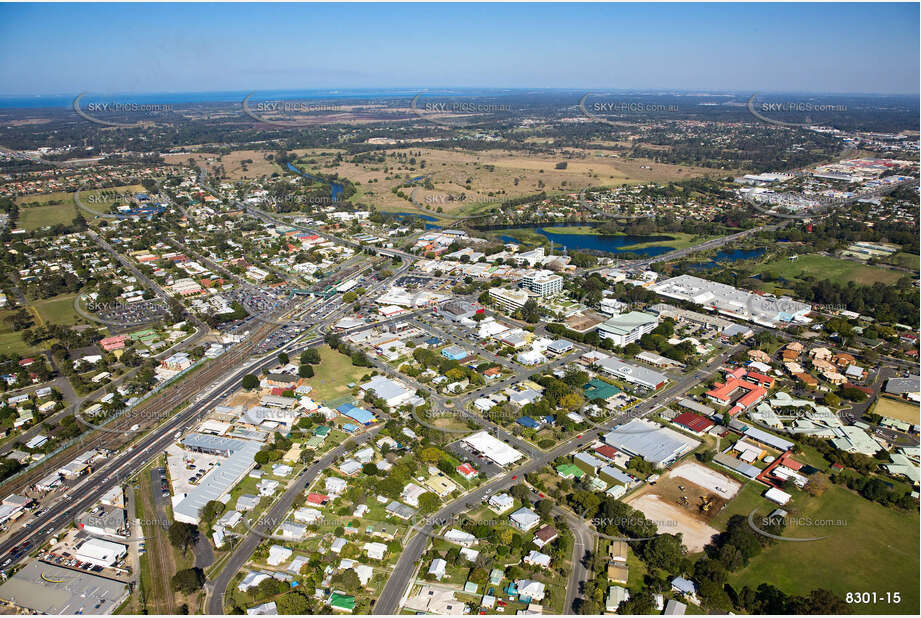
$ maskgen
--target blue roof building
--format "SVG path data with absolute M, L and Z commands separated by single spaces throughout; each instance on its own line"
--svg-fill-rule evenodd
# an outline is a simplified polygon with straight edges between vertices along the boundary
M 348 417 L 365 426 L 369 425 L 377 420 L 375 416 L 370 412 L 362 408 L 349 404 L 344 404 L 336 410 L 341 414 Z
M 461 360 L 465 358 L 469 355 L 467 351 L 462 347 L 457 345 L 453 345 L 442 349 L 441 354 L 442 356 L 451 360 Z
M 535 428 L 539 427 L 539 423 L 536 420 L 529 416 L 522 416 L 516 420 L 517 423 L 525 427 L 530 428 Z

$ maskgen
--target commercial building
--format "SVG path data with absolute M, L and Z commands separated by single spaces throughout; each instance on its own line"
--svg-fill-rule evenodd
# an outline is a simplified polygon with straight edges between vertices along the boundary
M 563 287 L 563 279 L 562 277 L 547 270 L 538 270 L 525 275 L 522 279 L 522 284 L 529 290 L 542 297 L 556 294 L 562 291 Z
M 660 426 L 652 422 L 641 419 L 634 419 L 629 422 L 612 430 L 603 436 L 604 442 L 625 453 L 632 456 L 638 456 L 658 467 L 664 467 L 672 463 L 699 444 L 696 440 L 683 436 L 677 432 Z
M 514 311 L 522 308 L 531 297 L 526 292 L 517 290 L 509 290 L 502 288 L 494 287 L 489 290 L 490 298 L 501 308 L 507 311 Z
M 642 312 L 631 311 L 627 313 L 616 315 L 599 325 L 597 331 L 602 338 L 610 339 L 615 346 L 622 347 L 639 340 L 642 336 L 655 329 L 659 321 L 655 315 Z
M 722 314 L 754 322 L 766 326 L 774 326 L 800 320 L 812 310 L 810 305 L 790 298 L 762 296 L 724 284 L 710 281 L 690 275 L 680 275 L 655 284 L 651 289 L 662 296 L 691 302 Z
M 481 431 L 462 439 L 462 442 L 500 466 L 506 466 L 515 462 L 524 457 L 522 453 L 494 437 L 485 431 Z
M 123 557 L 127 554 L 127 546 L 122 544 L 116 543 L 101 539 L 94 538 L 90 538 L 81 545 L 75 552 L 75 558 L 83 562 L 87 562 L 98 566 L 105 567 L 113 566 Z
M 210 500 L 219 500 L 244 478 L 255 465 L 255 455 L 261 449 L 261 444 L 252 441 L 221 437 L 198 433 L 192 433 L 183 438 L 183 444 L 187 450 L 225 456 L 227 458 L 203 478 L 199 484 L 189 491 L 185 498 L 174 507 L 174 520 L 198 525 L 201 510 Z
M 362 384 L 360 388 L 364 391 L 369 391 L 373 392 L 375 396 L 381 399 L 391 408 L 396 408 L 408 402 L 414 396 L 414 392 L 400 383 L 391 379 L 381 376 L 375 376 L 369 382 Z
M 23 568 L 0 586 L 0 600 L 29 612 L 53 615 L 103 615 L 112 614 L 128 596 L 128 587 L 126 583 L 82 571 L 62 567 L 38 561 L 27 561 Z
M 663 374 L 647 368 L 626 363 L 614 357 L 608 357 L 598 361 L 594 364 L 601 372 L 614 377 L 622 379 L 630 383 L 654 390 L 663 386 L 668 380 L 667 376 Z

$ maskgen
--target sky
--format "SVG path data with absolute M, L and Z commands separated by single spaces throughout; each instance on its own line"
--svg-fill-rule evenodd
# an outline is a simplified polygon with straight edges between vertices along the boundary
M 493 88 L 664 89 L 706 91 L 915 94 L 919 92 L 919 4 L 725 4 L 506 4 L 0 4 L 0 95 L 238 91 L 285 89 L 486 87 Z

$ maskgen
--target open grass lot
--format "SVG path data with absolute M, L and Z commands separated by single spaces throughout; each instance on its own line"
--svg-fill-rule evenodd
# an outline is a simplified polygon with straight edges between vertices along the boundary
M 39 324 L 53 323 L 63 325 L 72 325 L 77 323 L 80 319 L 76 313 L 74 307 L 74 299 L 76 295 L 72 294 L 66 294 L 43 300 L 33 302 L 29 306 L 31 310 L 35 313 Z
M 42 348 L 28 345 L 23 341 L 20 333 L 11 331 L 6 327 L 0 324 L 0 350 L 6 353 L 24 355 L 32 355 L 40 351 Z
M 371 369 L 353 366 L 350 358 L 325 345 L 319 348 L 321 364 L 314 366 L 315 376 L 306 381 L 313 389 L 311 397 L 320 403 L 348 395 L 352 390 L 346 385 L 353 382 L 357 383 L 364 374 L 370 373 Z
M 356 203 L 373 204 L 378 210 L 394 212 L 420 212 L 441 218 L 475 214 L 506 199 L 535 194 L 544 191 L 550 195 L 574 193 L 588 186 L 612 186 L 653 181 L 670 181 L 719 173 L 712 169 L 667 165 L 645 160 L 624 160 L 613 157 L 602 157 L 594 150 L 575 151 L 576 158 L 553 154 L 530 155 L 526 153 L 498 149 L 474 152 L 446 149 L 395 146 L 386 150 L 386 160 L 355 160 L 347 155 L 342 161 L 335 161 L 338 152 L 316 149 L 295 151 L 304 158 L 314 160 L 307 170 L 325 174 L 336 173 L 354 182 L 358 191 L 351 201 Z M 428 176 L 434 188 L 427 190 L 421 187 L 410 197 L 413 189 L 403 188 L 404 197 L 397 196 L 392 189 L 418 176 Z M 392 158 L 389 153 L 406 154 L 404 159 Z M 556 169 L 556 164 L 566 161 L 566 169 Z M 462 196 L 464 200 L 451 200 Z
M 16 312 L 16 310 L 5 310 L 0 312 L 0 350 L 6 353 L 16 353 L 24 356 L 33 355 L 41 351 L 44 348 L 28 345 L 23 341 L 21 332 L 16 332 L 11 329 L 5 320 Z
M 840 284 L 845 284 L 851 281 L 863 285 L 871 285 L 877 282 L 888 284 L 893 284 L 906 274 L 904 273 L 865 265 L 852 261 L 814 254 L 800 256 L 795 260 L 790 260 L 785 257 L 780 257 L 764 264 L 761 268 L 761 272 L 767 272 L 776 277 L 780 277 L 790 280 L 810 276 L 820 279 L 825 279 Z
M 626 251 L 646 248 L 654 246 L 660 246 L 665 245 L 674 249 L 683 249 L 716 237 L 712 236 L 699 236 L 691 234 L 679 232 L 670 232 L 662 235 L 670 238 L 669 240 L 659 241 L 654 241 L 623 246 L 621 249 Z
M 827 536 L 822 540 L 798 543 L 780 542 L 766 548 L 744 568 L 730 576 L 730 583 L 737 590 L 746 585 L 754 589 L 763 581 L 776 586 L 790 594 L 805 594 L 816 588 L 826 588 L 843 598 L 847 592 L 901 592 L 901 604 L 880 603 L 855 606 L 854 613 L 883 614 L 917 614 L 919 610 L 917 571 L 919 559 L 919 514 L 890 509 L 869 501 L 844 488 L 835 486 L 819 497 L 797 494 L 791 514 L 816 520 L 843 520 L 847 525 L 790 531 L 789 536 Z M 768 513 L 766 507 L 760 514 Z
M 899 400 L 884 396 L 880 396 L 876 404 L 874 412 L 882 416 L 899 420 L 913 424 L 919 424 L 919 406 L 910 402 Z
M 727 522 L 732 516 L 737 514 L 746 516 L 757 508 L 766 509 L 771 503 L 760 495 L 768 488 L 758 483 L 750 481 L 745 483 L 732 500 L 723 507 L 710 523 L 717 529 L 721 531 L 725 530 Z M 726 472 L 724 468 L 714 466 L 722 472 Z
M 74 204 L 72 194 L 59 192 L 49 194 L 25 196 L 15 199 L 19 207 L 18 226 L 29 231 L 33 231 L 46 226 L 51 226 L 59 224 L 69 225 L 78 213 Z
M 887 258 L 884 258 L 884 261 L 895 266 L 911 269 L 917 271 L 921 268 L 921 256 L 914 254 L 898 252 Z
M 179 165 L 187 164 L 190 158 L 194 159 L 197 165 L 205 165 L 206 167 L 221 166 L 231 181 L 253 179 L 269 175 L 275 172 L 281 172 L 281 168 L 274 161 L 265 158 L 265 154 L 275 154 L 271 151 L 253 150 L 239 150 L 223 155 L 217 155 L 212 153 L 163 155 L 164 161 L 169 164 Z

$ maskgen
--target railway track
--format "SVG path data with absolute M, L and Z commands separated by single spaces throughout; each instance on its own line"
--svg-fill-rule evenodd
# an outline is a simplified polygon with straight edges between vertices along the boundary
M 170 413 L 185 402 L 190 401 L 210 383 L 217 380 L 233 367 L 242 363 L 263 339 L 278 326 L 266 323 L 257 328 L 245 341 L 235 346 L 229 351 L 191 376 L 176 385 L 157 392 L 132 410 L 118 417 L 104 426 L 104 430 L 90 429 L 86 436 L 32 470 L 1 485 L 4 493 L 16 493 L 32 487 L 43 478 L 85 451 L 100 448 L 116 451 L 130 442 L 147 430 L 169 417 Z M 130 430 L 135 424 L 140 427 L 134 431 Z

